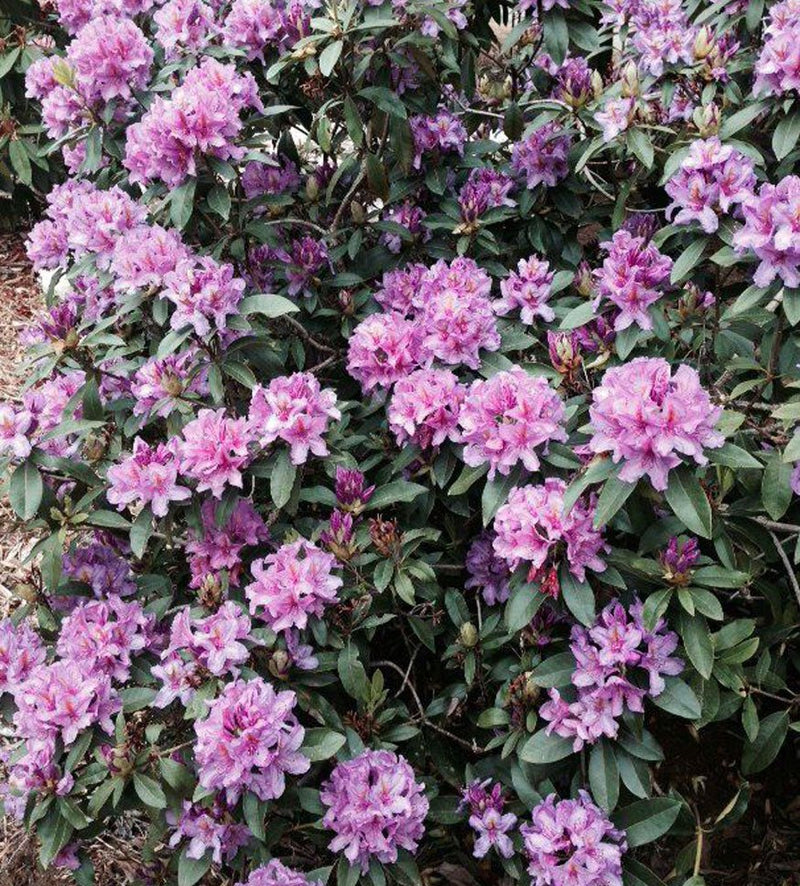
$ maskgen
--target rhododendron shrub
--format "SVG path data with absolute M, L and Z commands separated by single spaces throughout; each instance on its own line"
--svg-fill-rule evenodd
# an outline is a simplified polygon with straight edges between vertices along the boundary
M 4 811 L 39 836 L 41 865 L 60 865 L 90 884 L 92 844 L 123 817 L 136 819 L 142 884 L 402 886 L 440 882 L 591 886 L 700 881 L 725 864 L 717 833 L 745 811 L 752 776 L 790 762 L 797 724 L 800 495 L 800 207 L 797 4 L 710 3 L 415 0 L 60 0 L 45 5 L 53 36 L 25 55 L 27 92 L 42 114 L 40 162 L 70 171 L 50 192 L 26 243 L 47 303 L 23 333 L 29 356 L 19 397 L 0 403 L 0 457 L 11 507 L 36 535 L 30 577 L 0 629 Z M 685 732 L 726 756 L 705 769 L 677 742 Z

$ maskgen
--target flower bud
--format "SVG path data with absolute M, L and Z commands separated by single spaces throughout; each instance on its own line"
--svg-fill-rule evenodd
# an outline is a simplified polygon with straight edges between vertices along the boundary
M 699 30 L 695 38 L 693 49 L 694 58 L 699 61 L 705 59 L 710 53 L 714 46 L 714 40 L 712 35 L 707 26 L 703 26 Z
M 634 61 L 630 61 L 623 70 L 621 79 L 622 93 L 623 98 L 635 97 L 639 95 L 640 89 L 640 85 L 637 65 Z
M 311 175 L 306 179 L 306 194 L 309 200 L 315 201 L 318 198 L 320 191 L 319 185 L 315 176 Z
M 720 126 L 720 111 L 718 106 L 711 104 L 696 108 L 692 118 L 694 123 L 697 127 L 700 135 L 704 138 L 715 135 L 718 131 Z
M 477 645 L 479 637 L 477 629 L 470 621 L 462 625 L 459 632 L 459 641 L 461 645 L 468 649 L 472 649 Z

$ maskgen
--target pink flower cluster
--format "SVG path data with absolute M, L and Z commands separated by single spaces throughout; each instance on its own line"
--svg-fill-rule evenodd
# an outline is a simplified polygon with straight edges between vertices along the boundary
M 515 366 L 512 370 L 502 371 L 487 380 L 477 379 L 469 388 L 459 416 L 459 441 L 464 443 L 463 461 L 474 467 L 489 463 L 489 479 L 493 478 L 497 471 L 506 476 L 519 462 L 529 471 L 538 471 L 540 463 L 536 449 L 542 449 L 551 441 L 565 442 L 568 438 L 564 429 L 565 412 L 563 403 L 544 378 L 528 375 L 521 367 Z
M 652 329 L 653 322 L 647 310 L 661 297 L 660 285 L 669 278 L 673 260 L 662 254 L 654 244 L 648 242 L 642 237 L 633 236 L 626 230 L 618 230 L 611 239 L 600 245 L 607 254 L 602 267 L 594 272 L 598 285 L 593 307 L 596 311 L 604 299 L 619 309 L 614 324 L 615 331 L 620 331 L 634 324 L 645 330 Z
M 465 583 L 465 588 L 480 590 L 486 603 L 492 605 L 505 602 L 509 598 L 511 572 L 507 561 L 495 553 L 493 541 L 496 535 L 491 531 L 483 531 L 472 543 L 467 553 L 466 566 L 469 577 Z
M 511 163 L 512 170 L 517 176 L 524 177 L 528 189 L 532 189 L 542 183 L 547 187 L 553 187 L 566 177 L 568 173 L 567 159 L 571 145 L 571 139 L 554 120 L 540 127 L 521 141 L 515 143 L 512 148 Z
M 296 870 L 287 867 L 276 859 L 272 859 L 265 865 L 254 870 L 246 881 L 238 883 L 237 886 L 323 886 L 321 881 L 311 881 L 303 874 Z
M 284 793 L 286 774 L 299 775 L 308 771 L 311 762 L 299 751 L 306 733 L 294 714 L 296 695 L 290 691 L 275 692 L 272 686 L 258 676 L 249 681 L 237 680 L 226 684 L 220 696 L 210 703 L 208 717 L 195 722 L 196 739 L 195 752 L 201 786 L 210 790 L 224 790 L 228 801 L 233 804 L 246 789 L 262 800 L 276 799 Z
M 551 794 L 532 810 L 532 822 L 521 827 L 532 886 L 623 886 L 622 857 L 627 848 L 624 832 L 616 829 L 599 807 L 594 804 L 586 791 L 580 791 L 577 799 L 558 800 L 555 794 Z
M 260 515 L 247 499 L 238 499 L 233 509 L 220 527 L 217 520 L 218 508 L 212 500 L 204 501 L 201 508 L 202 535 L 190 530 L 185 549 L 189 557 L 189 565 L 192 578 L 189 586 L 199 589 L 209 577 L 216 578 L 222 570 L 226 570 L 229 584 L 235 587 L 239 585 L 243 565 L 242 552 L 245 547 L 254 546 L 269 539 L 269 530 Z
M 8 403 L 0 403 L 0 456 L 9 456 L 13 458 L 24 459 L 30 454 L 32 448 L 28 434 L 33 424 L 33 417 L 27 410 L 19 409 Z
M 519 308 L 521 323 L 532 326 L 537 316 L 546 322 L 553 322 L 555 315 L 552 308 L 547 305 L 555 272 L 550 271 L 548 263 L 533 256 L 527 260 L 521 259 L 518 264 L 516 272 L 512 271 L 506 279 L 501 282 L 500 286 L 502 298 L 494 303 L 494 310 L 499 315 L 506 315 Z
M 131 386 L 131 393 L 135 400 L 133 411 L 135 415 L 145 416 L 150 414 L 164 418 L 180 407 L 182 401 L 190 397 L 201 398 L 209 393 L 208 374 L 205 368 L 196 371 L 198 356 L 195 351 L 189 350 L 179 354 L 171 354 L 163 358 L 152 358 L 145 363 L 135 372 Z
M 174 848 L 183 840 L 189 840 L 186 850 L 186 856 L 191 859 L 201 859 L 210 848 L 213 862 L 217 864 L 232 860 L 240 848 L 247 845 L 252 835 L 248 827 L 243 824 L 236 824 L 226 804 L 217 797 L 210 807 L 196 805 L 184 799 L 180 816 L 177 820 L 174 813 L 170 811 L 166 815 L 168 822 L 174 825 L 175 829 L 169 840 L 169 845 Z
M 243 484 L 241 470 L 248 465 L 251 459 L 249 448 L 252 439 L 246 418 L 230 418 L 224 409 L 200 409 L 196 418 L 183 428 L 182 438 L 172 441 L 180 461 L 180 471 L 185 477 L 196 480 L 198 493 L 209 489 L 214 497 L 220 499 L 227 486 L 233 486 L 241 489 Z
M 681 463 L 681 455 L 689 456 L 699 465 L 708 463 L 702 449 L 721 447 L 725 438 L 713 429 L 721 413 L 721 408 L 713 406 L 708 393 L 702 388 L 697 371 L 686 365 L 680 365 L 672 376 L 670 364 L 662 358 L 637 358 L 624 365 L 610 369 L 604 375 L 600 385 L 594 388 L 590 416 L 593 432 L 588 448 L 595 453 L 610 452 L 615 463 L 624 462 L 619 475 L 623 481 L 634 482 L 647 475 L 656 490 L 666 490 L 669 471 Z
M 770 7 L 768 14 L 768 23 L 764 29 L 764 44 L 755 65 L 755 79 L 752 90 L 756 95 L 777 96 L 796 93 L 800 90 L 800 46 L 797 39 L 798 29 L 800 25 L 800 7 L 795 0 L 784 0 Z
M 366 750 L 354 759 L 337 765 L 320 792 L 321 802 L 328 807 L 322 824 L 337 834 L 328 846 L 334 852 L 343 852 L 350 864 L 359 866 L 365 874 L 372 858 L 384 864 L 396 863 L 400 847 L 413 853 L 424 833 L 424 821 L 429 808 L 423 784 L 416 782 L 413 769 L 404 758 L 389 751 Z
M 754 281 L 757 286 L 766 287 L 779 275 L 784 284 L 792 288 L 800 286 L 800 201 L 800 177 L 792 175 L 784 177 L 776 186 L 765 182 L 756 194 L 743 204 L 744 226 L 734 234 L 734 246 L 738 252 L 752 250 L 760 262 L 754 274 Z
M 132 18 L 152 8 L 157 0 L 55 0 L 54 5 L 57 11 L 60 24 L 69 33 L 74 33 L 94 18 L 104 15 Z
M 321 389 L 318 380 L 310 373 L 296 373 L 290 376 L 274 378 L 266 388 L 257 385 L 252 392 L 249 414 L 250 429 L 261 446 L 265 447 L 280 439 L 290 446 L 291 462 L 296 465 L 304 464 L 311 454 L 322 457 L 328 454 L 328 449 L 323 438 L 330 420 L 339 420 L 342 416 L 336 405 L 336 393 L 330 389 Z
M 129 181 L 146 185 L 159 179 L 172 188 L 182 185 L 186 178 L 196 174 L 198 157 L 209 156 L 222 160 L 241 159 L 246 151 L 234 143 L 242 130 L 241 113 L 248 108 L 263 110 L 255 81 L 250 73 L 239 74 L 234 65 L 225 65 L 212 58 L 206 58 L 199 66 L 190 70 L 182 84 L 173 90 L 168 100 L 158 95 L 142 119 L 128 128 L 124 165 L 129 171 Z
M 39 635 L 25 622 L 15 625 L 8 617 L 0 620 L 0 696 L 6 692 L 15 694 L 35 669 L 44 664 L 46 657 L 46 650 Z
M 336 558 L 301 537 L 295 541 L 282 545 L 277 552 L 253 563 L 251 569 L 255 581 L 245 587 L 245 594 L 250 603 L 250 611 L 266 622 L 273 631 L 285 631 L 292 628 L 304 629 L 308 623 L 309 616 L 321 617 L 325 609 L 338 601 L 337 591 L 343 584 L 342 579 L 332 573 L 336 565 Z
M 74 72 L 74 84 L 81 96 L 93 106 L 115 100 L 128 101 L 132 96 L 134 91 L 143 90 L 148 83 L 154 54 L 143 32 L 130 20 L 106 15 L 91 19 L 79 32 L 67 49 L 67 60 Z
M 18 736 L 33 742 L 43 742 L 50 745 L 57 738 L 61 738 L 65 746 L 72 744 L 80 733 L 96 725 L 110 734 L 114 729 L 111 717 L 120 709 L 120 703 L 109 676 L 100 672 L 88 673 L 81 663 L 68 659 L 36 667 L 14 695 L 18 710 L 14 716 L 14 723 Z
M 191 490 L 177 483 L 179 463 L 172 449 L 160 443 L 153 447 L 137 436 L 134 440 L 132 455 L 109 467 L 107 474 L 108 483 L 107 500 L 121 511 L 130 505 L 141 506 L 150 505 L 155 516 L 162 517 L 167 514 L 170 502 L 187 500 L 191 495 Z
M 204 618 L 194 617 L 189 607 L 182 608 L 173 618 L 168 645 L 161 655 L 160 664 L 152 668 L 152 672 L 163 684 L 154 702 L 154 707 L 165 708 L 177 698 L 186 704 L 201 680 L 197 669 L 201 668 L 215 676 L 231 675 L 237 677 L 240 671 L 239 667 L 250 658 L 250 647 L 244 644 L 258 645 L 251 635 L 251 621 L 236 602 L 227 601 L 214 613 Z
M 213 327 L 220 331 L 227 328 L 227 317 L 235 314 L 245 287 L 245 281 L 235 276 L 233 267 L 226 263 L 221 264 L 209 256 L 185 258 L 179 261 L 174 270 L 165 275 L 160 296 L 173 302 L 176 308 L 171 317 L 171 328 L 178 330 L 189 324 L 199 336 L 209 335 Z
M 153 14 L 152 19 L 157 28 L 155 38 L 165 51 L 165 59 L 172 60 L 179 58 L 183 52 L 195 53 L 203 49 L 210 41 L 214 28 L 214 13 L 210 5 L 200 0 L 168 0 Z
M 154 619 L 145 614 L 139 602 L 125 602 L 118 596 L 112 594 L 103 600 L 92 600 L 78 604 L 63 622 L 56 646 L 56 652 L 65 660 L 70 660 L 79 664 L 85 676 L 92 677 L 107 676 L 118 682 L 124 682 L 130 675 L 132 655 L 147 648 Z
M 465 390 L 450 370 L 421 369 L 413 372 L 396 383 L 387 412 L 390 430 L 394 433 L 398 446 L 410 441 L 424 450 L 440 446 L 445 440 L 452 437 L 457 426 L 459 411 L 463 402 Z
M 682 659 L 671 656 L 678 644 L 677 634 L 667 630 L 666 622 L 662 618 L 651 631 L 644 626 L 641 601 L 637 601 L 626 611 L 621 602 L 612 602 L 599 615 L 591 629 L 575 624 L 572 629 L 570 648 L 576 660 L 576 668 L 572 676 L 572 684 L 577 690 L 576 701 L 565 701 L 557 689 L 549 689 L 550 700 L 541 706 L 539 714 L 548 722 L 547 731 L 572 740 L 574 750 L 578 751 L 586 744 L 592 744 L 603 736 L 613 739 L 618 735 L 619 721 L 625 710 L 642 714 L 644 698 L 659 696 L 665 689 L 664 675 L 676 675 L 684 669 Z M 646 675 L 649 687 L 645 690 L 631 680 L 637 671 Z
M 449 365 L 465 365 L 473 369 L 480 367 L 480 349 L 495 351 L 500 347 L 500 339 L 490 297 L 491 279 L 472 259 L 456 258 L 451 262 L 439 261 L 429 269 L 417 265 L 387 274 L 375 299 L 389 312 L 369 316 L 356 327 L 349 342 L 348 369 L 367 393 L 376 387 L 389 387 L 417 367 L 429 365 L 434 359 Z
M 476 836 L 473 849 L 474 858 L 484 858 L 493 847 L 505 859 L 511 858 L 514 853 L 514 847 L 508 832 L 515 827 L 518 818 L 512 813 L 503 813 L 505 801 L 500 783 L 495 783 L 490 791 L 485 790 L 490 780 L 472 782 L 462 793 L 461 807 L 467 806 L 470 812 L 469 823 Z
M 442 107 L 434 116 L 418 115 L 411 117 L 409 121 L 414 143 L 414 151 L 413 168 L 421 169 L 423 156 L 434 154 L 455 153 L 463 157 L 464 148 L 468 138 L 467 131 L 457 116 Z
M 678 209 L 674 224 L 688 224 L 693 221 L 698 221 L 706 233 L 714 233 L 719 227 L 719 213 L 729 213 L 736 205 L 744 203 L 751 197 L 756 180 L 752 161 L 729 145 L 722 145 L 717 137 L 693 142 L 677 173 L 666 183 L 665 190 L 674 202 L 667 208 L 667 219 Z
M 108 267 L 117 241 L 123 234 L 145 222 L 147 210 L 116 186 L 104 191 L 85 181 L 76 182 L 71 180 L 54 188 L 47 197 L 48 206 L 45 219 L 34 226 L 27 241 L 28 256 L 37 270 L 65 267 L 69 258 L 76 260 L 89 253 L 94 253 L 99 268 Z
M 498 509 L 494 523 L 495 537 L 493 543 L 495 553 L 507 561 L 513 570 L 523 561 L 531 564 L 531 576 L 540 577 L 545 568 L 555 566 L 554 557 L 558 558 L 564 548 L 564 561 L 572 574 L 580 583 L 584 581 L 586 568 L 601 572 L 607 567 L 599 554 L 607 548 L 601 532 L 593 528 L 595 501 L 579 499 L 567 512 L 564 508 L 564 495 L 568 484 L 557 478 L 547 478 L 543 484 L 516 487 L 509 492 L 508 500 Z
M 114 279 L 113 284 L 115 291 L 124 293 L 138 289 L 161 289 L 167 276 L 175 271 L 179 264 L 191 258 L 191 252 L 185 245 L 177 231 L 159 226 L 142 224 L 125 232 L 116 241 L 110 266 Z

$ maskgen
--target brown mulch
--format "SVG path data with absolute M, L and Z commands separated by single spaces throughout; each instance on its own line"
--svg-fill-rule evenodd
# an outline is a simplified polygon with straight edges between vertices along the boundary
M 20 374 L 23 364 L 23 354 L 18 340 L 19 334 L 41 307 L 42 296 L 24 251 L 24 237 L 19 234 L 0 234 L 0 402 L 17 398 L 21 380 Z M 0 500 L 0 615 L 5 614 L 13 605 L 15 587 L 28 578 L 30 569 L 24 562 L 35 542 L 31 535 L 23 530 L 3 496 Z M 0 879 L 0 886 L 6 885 Z

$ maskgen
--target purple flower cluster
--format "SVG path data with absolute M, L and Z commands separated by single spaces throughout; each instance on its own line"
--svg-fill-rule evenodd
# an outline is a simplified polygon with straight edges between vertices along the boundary
M 210 807 L 202 807 L 184 799 L 180 816 L 176 819 L 174 813 L 168 811 L 167 819 L 175 829 L 169 840 L 169 846 L 174 847 L 184 840 L 188 840 L 186 854 L 189 859 L 201 859 L 210 848 L 213 862 L 221 865 L 223 861 L 232 861 L 240 847 L 246 846 L 252 835 L 246 826 L 235 822 L 225 802 L 217 798 Z
M 133 454 L 108 468 L 107 477 L 109 485 L 107 496 L 109 502 L 121 510 L 131 505 L 138 507 L 150 505 L 154 515 L 158 517 L 166 516 L 171 501 L 183 501 L 191 497 L 191 490 L 178 484 L 179 463 L 172 449 L 160 443 L 153 447 L 137 436 L 133 444 Z
M 383 214 L 383 220 L 404 228 L 407 234 L 403 236 L 394 230 L 384 231 L 381 235 L 380 240 L 392 254 L 399 254 L 403 247 L 404 238 L 413 242 L 425 242 L 430 239 L 431 233 L 423 224 L 427 214 L 418 206 L 407 200 L 400 205 L 389 209 Z
M 424 794 L 424 785 L 416 781 L 413 769 L 403 757 L 388 751 L 365 750 L 357 758 L 338 764 L 321 790 L 320 799 L 327 808 L 322 824 L 337 834 L 328 846 L 334 852 L 342 852 L 351 865 L 359 865 L 363 874 L 368 870 L 371 857 L 384 864 L 396 863 L 399 848 L 414 852 L 424 832 L 424 821 L 430 804 Z
M 183 428 L 182 439 L 173 441 L 180 463 L 180 471 L 185 477 L 196 480 L 198 493 L 209 489 L 214 497 L 220 499 L 227 485 L 242 489 L 243 482 L 241 471 L 251 460 L 249 448 L 252 438 L 247 419 L 229 417 L 224 409 L 200 409 L 196 418 Z
M 321 389 L 318 380 L 310 373 L 296 373 L 291 376 L 273 379 L 266 388 L 257 385 L 252 392 L 249 414 L 250 431 L 256 436 L 260 445 L 265 447 L 280 439 L 290 446 L 291 462 L 296 465 L 304 464 L 309 459 L 309 453 L 320 457 L 328 454 L 328 449 L 323 438 L 331 419 L 338 420 L 342 416 L 336 405 L 336 393 L 330 389 Z
M 784 0 L 770 7 L 768 15 L 768 23 L 764 29 L 764 45 L 755 64 L 755 78 L 753 89 L 755 95 L 780 96 L 786 93 L 796 93 L 800 88 L 800 46 L 797 39 L 798 29 L 800 25 L 800 7 L 795 0 Z
M 489 606 L 504 602 L 508 599 L 510 591 L 509 584 L 511 572 L 507 561 L 495 552 L 493 543 L 495 537 L 494 532 L 486 530 L 476 537 L 467 552 L 466 567 L 469 577 L 465 583 L 467 589 L 474 588 L 481 591 L 484 600 Z
M 176 308 L 171 317 L 171 328 L 178 330 L 190 325 L 198 336 L 208 335 L 213 328 L 222 331 L 226 329 L 228 316 L 235 315 L 245 287 L 245 281 L 235 276 L 233 267 L 226 263 L 220 263 L 208 256 L 200 257 L 189 257 L 179 260 L 175 268 L 164 276 L 161 297 L 173 302 Z
M 34 671 L 46 661 L 46 650 L 38 634 L 25 622 L 15 625 L 8 617 L 0 620 L 0 695 L 7 693 L 15 694 Z
M 642 713 L 644 698 L 659 696 L 665 689 L 664 676 L 679 674 L 683 668 L 682 659 L 671 656 L 678 644 L 678 636 L 669 630 L 662 618 L 651 631 L 644 626 L 641 602 L 637 601 L 626 610 L 620 602 L 610 603 L 599 615 L 591 629 L 576 624 L 572 627 L 570 648 L 576 660 L 576 668 L 572 676 L 572 685 L 577 689 L 575 702 L 567 702 L 556 689 L 549 689 L 550 700 L 541 706 L 539 715 L 548 722 L 547 731 L 572 740 L 575 752 L 604 736 L 613 739 L 618 735 L 619 721 L 625 711 Z M 648 681 L 647 689 L 642 688 L 630 679 L 638 672 L 643 673 Z
M 192 577 L 190 587 L 200 588 L 209 577 L 216 578 L 223 569 L 227 572 L 229 585 L 239 586 L 243 563 L 242 552 L 245 547 L 254 546 L 269 539 L 269 531 L 261 516 L 247 499 L 238 499 L 234 507 L 221 526 L 217 522 L 217 505 L 211 500 L 204 501 L 201 508 L 202 535 L 190 530 L 185 548 L 189 558 L 189 565 Z
M 555 794 L 550 795 L 532 810 L 532 822 L 521 827 L 528 867 L 533 886 L 622 886 L 623 880 L 621 860 L 627 846 L 624 832 L 616 829 L 600 808 L 593 803 L 587 792 L 581 790 L 577 799 L 558 800 Z
M 155 36 L 156 41 L 164 48 L 166 60 L 178 59 L 183 53 L 195 53 L 203 49 L 210 41 L 214 26 L 214 13 L 211 6 L 201 0 L 168 0 L 153 14 L 152 19 L 157 28 Z
M 547 187 L 553 187 L 566 177 L 568 172 L 567 159 L 571 145 L 571 140 L 556 122 L 552 121 L 540 127 L 521 141 L 514 144 L 511 157 L 511 167 L 516 176 L 524 177 L 528 190 L 533 188 L 542 183 Z
M 520 463 L 529 471 L 538 471 L 540 463 L 536 449 L 542 449 L 551 441 L 565 442 L 567 438 L 563 425 L 565 414 L 563 402 L 543 377 L 529 376 L 521 367 L 516 366 L 510 370 L 500 372 L 486 380 L 478 379 L 471 384 L 459 415 L 459 441 L 464 443 L 463 459 L 470 467 L 488 463 L 490 480 L 498 472 L 507 476 L 513 467 Z
M 237 886 L 322 886 L 322 881 L 310 881 L 307 876 L 296 870 L 287 867 L 276 859 L 272 859 L 266 865 L 254 870 L 246 881 L 238 883 Z
M 279 547 L 277 552 L 253 563 L 251 569 L 255 581 L 245 587 L 245 593 L 250 603 L 250 611 L 266 622 L 273 631 L 285 631 L 291 628 L 304 629 L 308 623 L 309 616 L 321 617 L 326 607 L 338 602 L 337 590 L 343 585 L 342 579 L 332 573 L 337 563 L 333 556 L 302 538 Z
M 455 153 L 462 156 L 468 137 L 466 129 L 457 116 L 442 107 L 434 116 L 416 115 L 409 119 L 414 145 L 414 151 L 413 168 L 421 169 L 423 156 L 428 157 L 435 154 Z
M 488 168 L 478 168 L 471 171 L 467 181 L 459 192 L 458 199 L 462 218 L 465 224 L 472 225 L 487 211 L 504 207 L 512 207 L 517 204 L 508 196 L 514 188 L 514 180 L 505 173 Z
M 469 823 L 476 836 L 473 852 L 475 858 L 484 858 L 493 847 L 505 859 L 511 858 L 514 853 L 513 843 L 507 833 L 516 826 L 517 818 L 513 813 L 503 813 L 505 802 L 500 783 L 495 783 L 490 791 L 485 790 L 490 780 L 472 782 L 462 793 L 461 807 L 467 806 L 470 814 Z
M 667 219 L 678 209 L 674 224 L 687 224 L 695 220 L 699 222 L 706 233 L 714 233 L 719 227 L 719 213 L 729 213 L 736 205 L 744 203 L 751 197 L 756 180 L 752 161 L 727 144 L 723 146 L 717 137 L 693 142 L 677 173 L 666 183 L 665 190 L 674 202 L 667 209 Z
M 596 311 L 605 299 L 618 309 L 614 322 L 615 331 L 620 331 L 634 324 L 645 330 L 652 329 L 653 322 L 647 310 L 662 296 L 659 288 L 669 277 L 673 260 L 662 254 L 652 242 L 648 242 L 642 237 L 632 236 L 627 230 L 618 230 L 611 239 L 600 245 L 607 254 L 602 267 L 594 272 L 597 282 L 597 294 L 592 305 Z
M 285 774 L 299 775 L 308 771 L 311 762 L 299 751 L 306 733 L 294 714 L 296 695 L 290 691 L 277 692 L 259 676 L 249 681 L 237 680 L 226 684 L 220 696 L 210 703 L 208 717 L 195 723 L 196 740 L 195 753 L 201 786 L 210 790 L 224 790 L 228 801 L 233 804 L 246 789 L 263 800 L 277 799 L 285 792 Z
M 768 286 L 778 275 L 787 287 L 800 287 L 800 177 L 792 175 L 782 178 L 776 186 L 765 182 L 757 193 L 743 204 L 744 226 L 734 234 L 734 247 L 740 252 L 752 249 L 759 261 L 754 277 L 755 285 L 763 287 Z
M 198 157 L 209 156 L 222 160 L 241 159 L 246 151 L 234 143 L 242 130 L 241 113 L 248 108 L 263 109 L 255 81 L 250 73 L 239 74 L 233 65 L 225 65 L 212 58 L 206 58 L 199 66 L 190 70 L 182 84 L 175 89 L 167 99 L 157 96 L 142 119 L 128 128 L 124 165 L 129 171 L 129 181 L 144 184 L 159 180 L 173 188 L 182 184 L 186 178 L 196 174 Z
M 119 596 L 109 595 L 106 599 L 83 602 L 76 606 L 64 621 L 56 645 L 56 651 L 64 659 L 79 663 L 85 677 L 106 676 L 123 683 L 130 675 L 132 655 L 148 647 L 153 618 L 145 614 L 139 602 L 124 602 Z
M 702 388 L 697 371 L 686 365 L 680 365 L 672 376 L 670 364 L 662 358 L 637 358 L 624 365 L 609 369 L 598 386 L 594 388 L 590 416 L 593 432 L 588 448 L 595 453 L 611 452 L 614 463 L 624 462 L 619 477 L 628 483 L 647 475 L 656 490 L 666 490 L 668 472 L 681 463 L 681 455 L 689 456 L 699 465 L 708 463 L 702 449 L 721 447 L 725 438 L 713 429 L 721 413 L 721 408 L 713 406 L 708 393 Z
M 532 575 L 541 575 L 545 568 L 554 566 L 553 558 L 561 548 L 565 549 L 565 561 L 571 573 L 579 581 L 584 581 L 586 568 L 601 572 L 607 567 L 599 555 L 606 547 L 601 532 L 593 528 L 595 501 L 581 499 L 565 512 L 563 498 L 568 484 L 557 478 L 548 478 L 542 485 L 517 487 L 511 490 L 506 503 L 499 508 L 494 521 L 495 537 L 493 543 L 495 553 L 507 561 L 512 569 L 516 569 L 521 561 L 530 562 Z
M 133 408 L 134 414 L 143 416 L 152 415 L 165 418 L 181 406 L 181 402 L 192 396 L 199 399 L 209 393 L 207 368 L 203 367 L 197 371 L 193 371 L 197 365 L 198 356 L 195 351 L 189 350 L 179 354 L 171 354 L 163 358 L 153 358 L 144 363 L 135 373 L 131 385 L 131 393 L 135 400 Z

